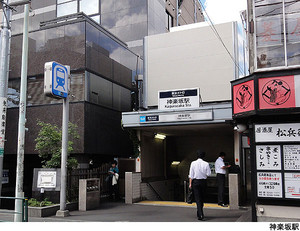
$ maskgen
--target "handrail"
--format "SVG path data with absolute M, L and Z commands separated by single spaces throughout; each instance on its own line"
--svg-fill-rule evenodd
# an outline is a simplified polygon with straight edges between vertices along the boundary
M 10 211 L 1 211 L 1 213 L 8 214 L 21 214 L 22 216 L 22 222 L 28 222 L 28 199 L 24 197 L 25 198 L 19 197 L 1 197 L 0 195 L 0 200 L 4 199 L 11 200 L 22 200 L 22 212 Z

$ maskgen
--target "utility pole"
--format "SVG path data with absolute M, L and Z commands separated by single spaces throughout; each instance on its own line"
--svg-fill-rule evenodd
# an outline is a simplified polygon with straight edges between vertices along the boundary
M 15 191 L 15 197 L 19 198 L 24 196 L 23 188 L 24 168 L 24 158 L 25 136 L 26 110 L 27 86 L 27 80 L 28 58 L 28 34 L 29 12 L 29 4 L 25 4 L 24 9 L 24 21 L 23 34 L 22 57 L 21 80 L 20 94 L 19 115 L 18 137 L 17 158 L 16 186 Z M 21 222 L 22 220 L 21 214 L 22 210 L 22 200 L 15 200 L 15 210 L 17 213 L 14 218 L 14 222 Z
M 10 30 L 10 26 L 11 10 L 8 4 L 8 0 L 5 0 L 1 3 L 3 11 L 3 23 L 1 27 L 1 33 L 0 68 L 0 116 L 1 114 L 0 123 L 0 195 L 1 197 L 2 189 L 3 163 L 4 156 L 5 134 L 6 121 L 7 103 L 8 75 L 9 77 L 9 64 L 10 42 L 11 33 Z
M 178 25 L 179 11 L 179 5 L 178 0 L 176 0 L 176 27 L 178 27 L 179 23 Z

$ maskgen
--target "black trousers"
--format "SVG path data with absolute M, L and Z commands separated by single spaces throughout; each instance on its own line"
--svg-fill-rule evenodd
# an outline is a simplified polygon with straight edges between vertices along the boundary
M 207 185 L 207 180 L 205 179 L 194 179 L 192 182 L 192 187 L 194 195 L 195 200 L 197 205 L 197 217 L 200 217 L 204 215 L 203 212 L 203 208 L 205 197 Z
M 220 204 L 224 203 L 224 199 L 225 187 L 225 174 L 221 174 L 217 173 L 217 177 L 218 191 L 218 204 Z

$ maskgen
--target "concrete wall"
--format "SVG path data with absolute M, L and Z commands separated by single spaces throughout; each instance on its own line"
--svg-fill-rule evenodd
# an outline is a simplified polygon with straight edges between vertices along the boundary
M 204 23 L 199 23 L 198 28 L 176 31 L 169 33 L 150 36 L 145 38 L 147 57 L 145 61 L 148 68 L 145 70 L 147 78 L 147 88 L 148 106 L 158 106 L 158 91 L 163 90 L 199 87 L 203 102 L 221 101 L 226 100 L 231 100 L 231 90 L 230 81 L 235 79 L 235 67 L 231 58 L 219 40 L 208 25 Z M 234 41 L 234 34 L 236 23 L 223 23 L 215 26 L 222 39 L 232 56 L 235 56 Z
M 125 175 L 125 203 L 127 204 L 131 204 L 141 200 L 141 173 L 126 172 Z

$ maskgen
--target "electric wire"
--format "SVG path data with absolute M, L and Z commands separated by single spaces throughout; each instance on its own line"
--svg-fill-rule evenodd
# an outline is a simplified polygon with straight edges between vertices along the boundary
M 219 34 L 207 12 L 202 2 L 200 1 L 202 0 L 199 0 L 200 3 L 202 8 L 206 15 L 210 23 L 211 24 L 209 24 L 212 30 L 216 36 L 220 41 L 227 52 L 235 65 L 238 69 L 241 74 L 244 75 L 244 73 L 241 68 L 237 61 L 236 60 L 231 54 L 227 47 L 226 46 L 223 40 Z

